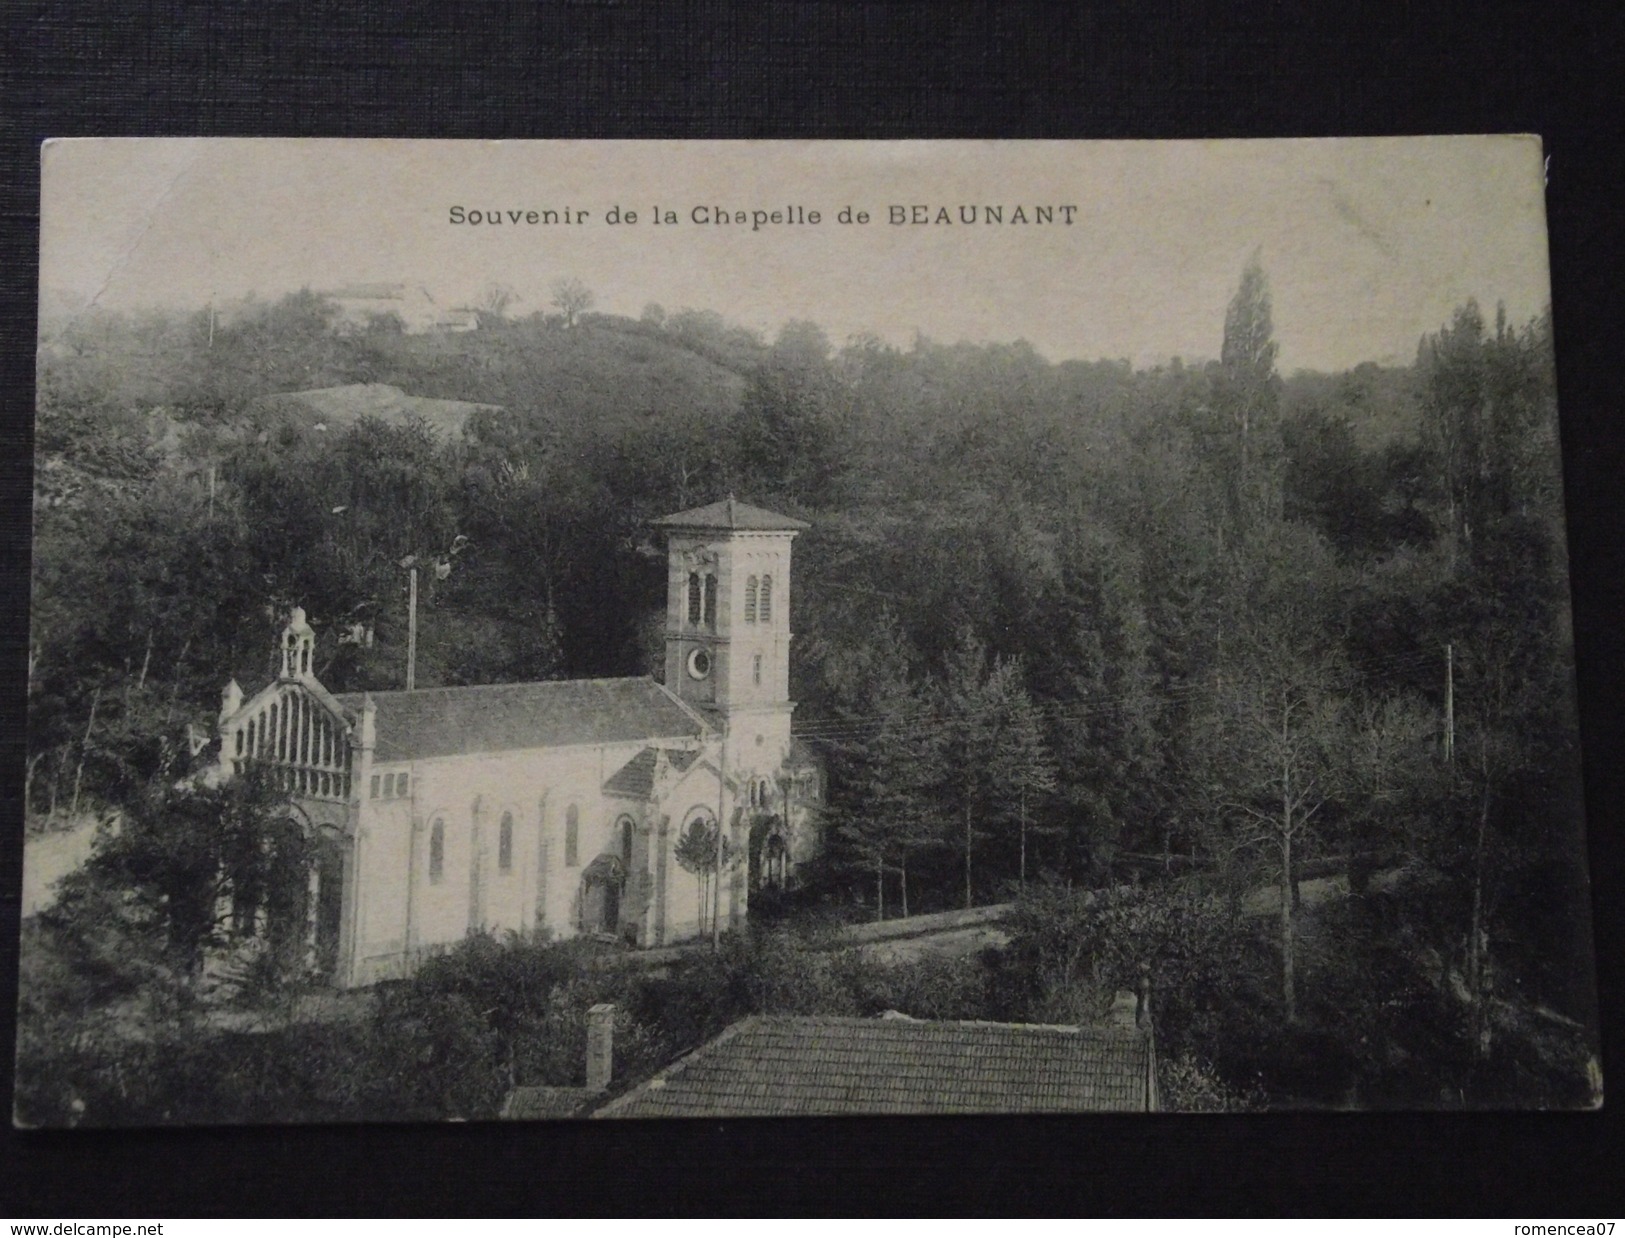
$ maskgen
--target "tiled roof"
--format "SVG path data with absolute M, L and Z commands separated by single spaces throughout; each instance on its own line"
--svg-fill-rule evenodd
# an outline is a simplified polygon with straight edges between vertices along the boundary
M 647 677 L 506 684 L 372 693 L 376 709 L 376 761 L 397 761 L 579 744 L 605 744 L 667 738 L 698 738 L 704 725 L 660 685 Z M 349 712 L 360 714 L 363 694 L 349 693 L 337 698 Z
M 652 520 L 653 525 L 669 528 L 725 529 L 748 531 L 800 531 L 811 527 L 808 523 L 738 501 L 730 496 L 724 500 Z
M 648 799 L 652 793 L 658 750 L 652 747 L 646 747 L 606 781 L 602 786 L 606 793 L 642 800 Z M 697 750 L 668 750 L 665 755 L 671 767 L 679 773 L 686 771 L 698 756 Z
M 500 1117 L 511 1120 L 538 1120 L 567 1118 L 578 1116 L 589 1101 L 602 1094 L 583 1087 L 528 1086 L 515 1088 L 507 1097 L 500 1112 Z
M 757 1016 L 738 1022 L 713 1041 L 593 1114 L 605 1118 L 709 1117 L 1142 1111 L 1154 1108 L 1151 1037 L 1136 1030 L 892 1019 Z

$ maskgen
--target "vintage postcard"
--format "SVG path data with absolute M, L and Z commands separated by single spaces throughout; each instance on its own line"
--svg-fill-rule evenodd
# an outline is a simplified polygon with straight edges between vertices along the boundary
M 1588 1108 L 1602 1103 L 1560 478 L 1540 141 L 1516 136 L 1305 141 L 797 143 L 79 140 L 44 145 L 23 958 L 15 1120 L 21 1126 L 1278 1109 Z

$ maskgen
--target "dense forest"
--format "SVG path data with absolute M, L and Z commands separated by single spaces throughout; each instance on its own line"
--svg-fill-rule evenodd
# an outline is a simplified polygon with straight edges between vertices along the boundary
M 467 334 L 409 334 L 388 317 L 355 327 L 312 292 L 195 313 L 89 311 L 41 329 L 28 775 L 30 830 L 120 807 L 139 817 L 190 762 L 228 678 L 260 684 L 288 606 L 304 605 L 318 633 L 318 675 L 334 691 L 404 684 L 407 564 L 425 568 L 417 684 L 658 673 L 665 562 L 648 521 L 731 493 L 812 523 L 796 544 L 792 678 L 798 732 L 822 748 L 831 770 L 825 857 L 770 917 L 872 918 L 1021 898 L 1004 962 L 967 961 L 950 1007 L 962 1017 L 1070 1018 L 1151 969 L 1170 1048 L 1222 1097 L 1261 1087 L 1272 1102 L 1585 1104 L 1594 1012 L 1549 318 L 1517 325 L 1468 303 L 1419 344 L 1413 365 L 1280 375 L 1267 276 L 1254 260 L 1213 332 L 1218 358 L 1137 369 L 1120 360 L 1050 362 L 1025 344 L 832 342 L 815 323 L 789 321 L 770 342 L 705 310 L 517 315 L 497 296 Z M 364 384 L 469 406 L 457 419 L 327 414 L 286 394 Z M 33 930 L 40 952 L 86 959 L 87 879 Z M 102 871 L 147 881 L 152 871 L 108 844 Z M 1348 895 L 1317 903 L 1304 887 L 1319 880 Z

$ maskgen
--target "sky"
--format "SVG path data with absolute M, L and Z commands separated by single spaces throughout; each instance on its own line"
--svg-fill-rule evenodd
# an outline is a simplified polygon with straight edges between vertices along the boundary
M 638 316 L 648 303 L 711 310 L 771 338 L 788 319 L 815 320 L 837 344 L 862 331 L 906 347 L 919 333 L 939 342 L 1026 340 L 1050 360 L 1126 358 L 1139 364 L 1217 356 L 1225 308 L 1255 250 L 1270 278 L 1281 369 L 1341 369 L 1366 361 L 1401 363 L 1469 297 L 1520 322 L 1542 312 L 1549 299 L 1542 151 L 1532 136 L 1134 143 L 490 142 L 283 139 L 92 139 L 49 142 L 42 154 L 41 285 L 53 309 L 185 307 L 370 281 L 420 284 L 444 307 L 468 303 L 497 283 L 519 294 L 512 314 L 548 308 L 554 282 L 575 277 L 592 289 L 598 311 Z M 1054 223 L 962 224 L 958 210 L 987 206 L 1053 209 Z M 820 212 L 820 223 L 714 224 L 717 212 Z M 523 211 L 587 212 L 580 224 L 525 224 Z M 891 224 L 892 207 L 938 219 L 942 207 L 953 224 Z M 454 224 L 454 210 L 502 213 L 502 226 Z M 868 224 L 838 222 L 842 207 L 869 212 Z

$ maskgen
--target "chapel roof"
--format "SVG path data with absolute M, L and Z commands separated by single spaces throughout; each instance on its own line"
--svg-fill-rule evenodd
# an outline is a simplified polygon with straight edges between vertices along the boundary
M 370 693 L 376 709 L 374 759 L 384 762 L 562 746 L 611 744 L 658 739 L 697 739 L 706 733 L 704 722 L 661 685 L 647 677 L 483 685 Z M 336 698 L 349 712 L 360 713 L 364 694 L 347 693 Z
M 730 496 L 724 500 L 655 519 L 651 524 L 667 528 L 721 529 L 745 531 L 799 531 L 812 527 L 806 522 L 742 502 Z
M 720 1036 L 596 1112 L 595 1118 L 798 1116 L 858 1114 L 947 1114 L 1121 1111 L 1145 1111 L 1156 1108 L 1153 1040 L 1143 1031 L 1111 1027 L 1087 1028 L 884 1018 L 752 1016 L 729 1027 Z
M 607 779 L 602 788 L 607 793 L 646 801 L 653 792 L 655 771 L 660 750 L 654 747 L 646 747 Z M 666 749 L 665 754 L 670 766 L 678 773 L 685 772 L 699 756 L 698 750 Z

